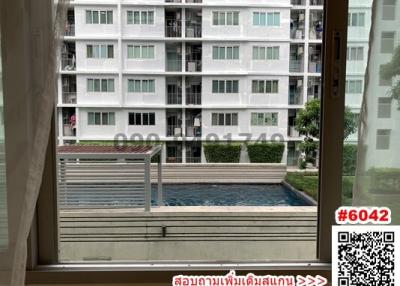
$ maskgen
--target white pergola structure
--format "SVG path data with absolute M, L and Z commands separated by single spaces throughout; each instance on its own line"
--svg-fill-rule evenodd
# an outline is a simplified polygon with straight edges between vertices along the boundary
M 152 203 L 151 172 L 151 165 L 153 157 L 157 159 L 157 206 L 163 206 L 162 181 L 162 147 L 158 145 L 106 146 L 78 145 L 67 145 L 58 147 L 58 199 L 60 209 L 113 208 L 142 208 L 146 211 L 150 211 Z

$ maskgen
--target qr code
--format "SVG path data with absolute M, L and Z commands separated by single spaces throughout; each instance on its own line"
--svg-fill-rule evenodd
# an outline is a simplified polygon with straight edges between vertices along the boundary
M 395 286 L 395 232 L 391 231 L 369 231 L 365 232 L 343 231 L 338 230 L 337 235 L 336 259 L 337 265 L 337 286 L 361 286 L 365 285 L 378 286 Z

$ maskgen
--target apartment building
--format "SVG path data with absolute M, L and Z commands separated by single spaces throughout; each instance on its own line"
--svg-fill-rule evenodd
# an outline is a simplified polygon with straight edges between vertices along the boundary
M 278 139 L 287 145 L 283 161 L 289 165 L 297 165 L 299 135 L 294 128 L 295 116 L 308 100 L 321 97 L 321 73 L 323 22 L 323 0 L 249 0 L 245 1 L 201 0 L 150 0 L 146 1 L 118 0 L 99 0 L 93 3 L 82 0 L 71 1 L 61 57 L 61 67 L 59 84 L 58 115 L 59 145 L 87 141 L 110 141 L 116 137 L 137 140 L 156 139 L 164 143 L 165 163 L 196 163 L 205 162 L 202 144 L 211 140 L 230 141 L 263 140 Z M 360 91 L 359 85 L 363 78 L 367 56 L 371 0 L 367 0 L 370 6 L 363 1 L 351 8 L 349 33 L 354 36 L 349 39 L 354 47 L 349 47 L 348 76 L 348 104 L 355 112 L 359 112 L 361 102 L 362 84 Z
M 400 21 L 400 6 L 398 2 L 391 0 L 385 0 L 375 3 L 374 23 L 374 29 L 372 30 L 371 51 L 370 61 L 368 65 L 367 83 L 365 93 L 366 102 L 364 119 L 368 127 L 362 138 L 364 144 L 363 149 L 366 160 L 363 162 L 365 170 L 372 168 L 398 168 L 400 164 L 398 159 L 400 150 L 399 148 L 400 136 L 398 129 L 400 123 L 399 108 L 399 101 L 393 97 L 392 87 L 397 86 L 399 79 L 397 75 L 390 79 L 383 78 L 380 73 L 382 65 L 391 62 L 393 58 L 396 59 L 395 51 L 400 45 L 400 34 L 397 32 Z

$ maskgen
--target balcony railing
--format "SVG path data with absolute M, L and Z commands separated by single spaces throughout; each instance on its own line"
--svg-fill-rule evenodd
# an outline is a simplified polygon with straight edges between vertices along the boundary
M 292 28 L 291 31 L 291 39 L 304 39 L 304 29 L 294 28 Z
M 76 68 L 75 59 L 71 58 L 62 58 L 61 63 L 62 70 L 71 71 L 75 70 Z
M 166 24 L 165 29 L 166 37 L 182 37 L 182 25 L 180 20 L 166 20 Z
M 188 137 L 201 137 L 202 133 L 201 135 L 201 127 L 199 126 L 188 126 L 187 125 L 186 130 L 185 136 Z
M 186 0 L 186 3 L 202 3 L 202 0 Z
M 320 27 L 314 26 L 310 28 L 310 39 L 314 39 L 314 40 L 316 39 L 321 40 L 323 36 L 323 31 L 322 27 Z
M 320 60 L 318 61 L 311 61 L 310 60 L 308 69 L 310 73 L 321 73 L 322 65 L 321 66 L 321 62 Z
M 289 68 L 290 72 L 304 72 L 304 67 L 303 60 L 290 60 L 289 64 Z
M 302 105 L 303 103 L 302 92 L 300 91 L 296 91 L 298 92 L 291 92 L 289 95 L 289 104 L 292 105 Z
M 186 104 L 189 105 L 201 105 L 201 93 L 187 93 L 186 96 Z
M 182 3 L 182 0 L 165 0 L 166 3 Z
M 166 64 L 166 71 L 173 72 L 182 72 L 182 60 L 171 59 L 167 59 Z
M 168 93 L 167 96 L 167 104 L 174 105 L 178 104 L 182 104 L 182 94 L 180 93 Z
M 65 136 L 69 136 L 71 137 L 76 136 L 76 132 L 74 128 L 69 124 L 64 124 L 63 127 L 63 135 Z
M 200 23 L 195 23 L 191 21 L 186 21 L 186 37 L 191 38 L 201 38 L 202 36 L 202 24 Z
M 175 136 L 182 136 L 182 127 L 179 125 L 168 125 L 167 128 L 167 135 L 168 137 Z
M 186 63 L 186 71 L 189 72 L 201 72 L 202 70 L 202 61 L 200 60 L 187 60 Z
M 300 137 L 299 133 L 295 128 L 295 126 L 289 126 L 288 131 L 288 135 L 291 137 Z
M 67 24 L 65 28 L 65 36 L 75 36 L 75 24 Z
M 76 104 L 77 102 L 77 93 L 75 92 L 63 92 L 62 96 L 63 100 L 62 103 L 67 104 Z

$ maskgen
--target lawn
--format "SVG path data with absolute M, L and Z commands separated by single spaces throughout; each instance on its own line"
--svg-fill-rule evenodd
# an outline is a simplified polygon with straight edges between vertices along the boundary
M 314 199 L 318 201 L 318 176 L 316 173 L 296 172 L 288 172 L 285 178 L 285 181 L 296 189 L 302 191 Z M 342 205 L 351 205 L 352 193 L 352 189 L 354 180 L 354 176 L 343 176 L 342 201 Z

